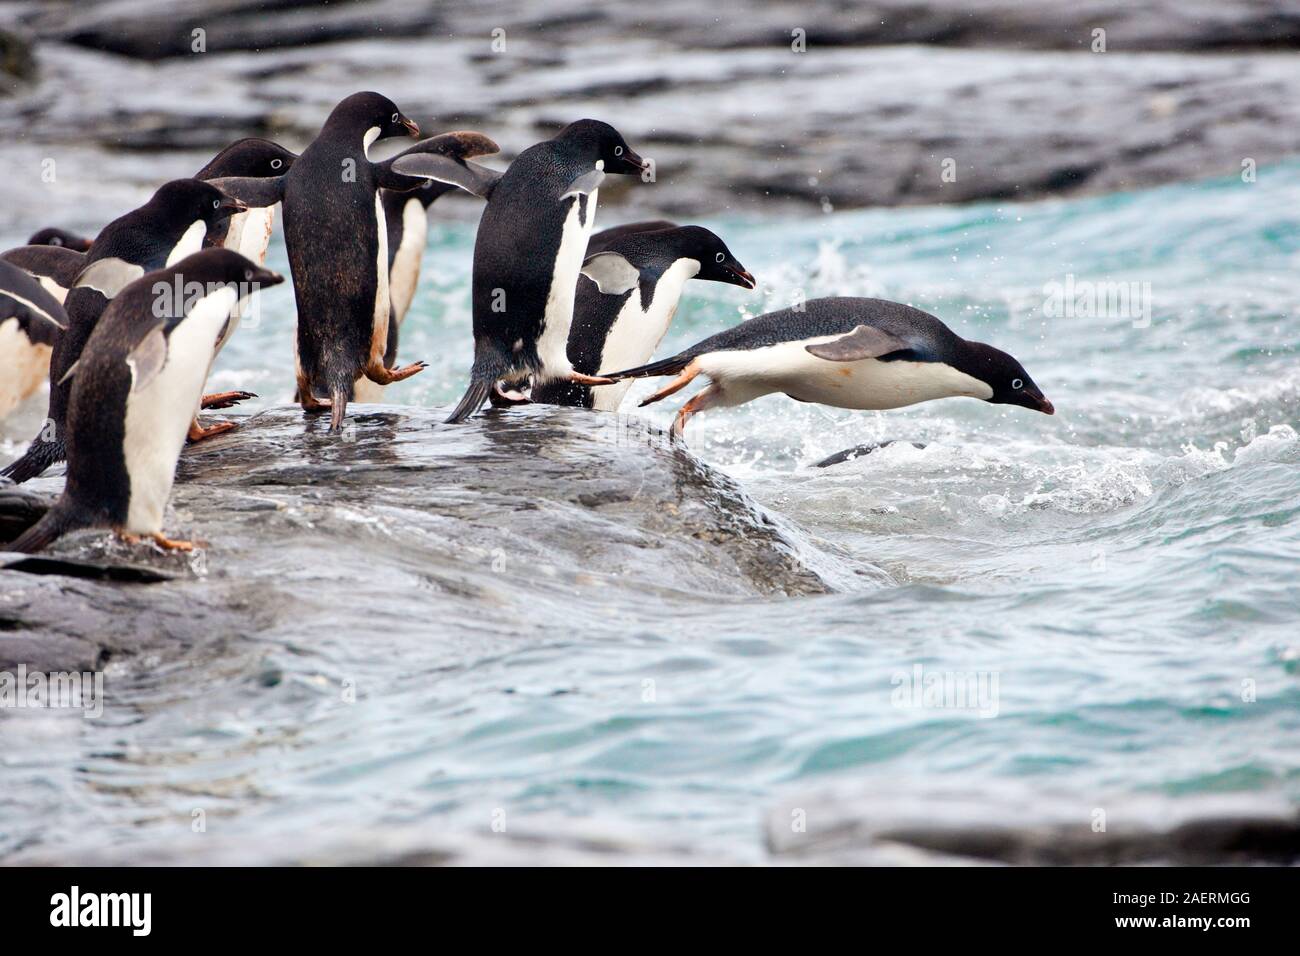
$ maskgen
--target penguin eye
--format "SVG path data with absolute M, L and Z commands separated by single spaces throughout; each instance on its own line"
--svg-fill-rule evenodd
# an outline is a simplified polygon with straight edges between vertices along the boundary
M 220 202 L 219 200 L 214 200 L 212 205 L 213 205 L 214 210 L 215 209 L 219 208 Z
M 399 114 L 397 113 L 392 114 L 391 122 L 395 124 L 398 122 L 398 118 Z
M 282 164 L 282 160 L 277 158 L 272 160 L 270 164 L 272 169 L 277 169 L 281 168 Z
M 1022 388 L 1024 383 L 1021 379 L 1017 378 L 1012 380 L 1011 387 L 1014 389 L 1018 390 Z
M 614 156 L 618 157 L 623 155 L 624 150 L 622 146 L 616 146 L 614 149 Z
M 721 252 L 718 252 L 715 257 L 715 261 L 718 263 L 724 262 L 725 258 L 725 254 Z
M 63 246 L 63 240 L 59 237 L 53 237 L 50 241 L 50 245 L 57 246 Z

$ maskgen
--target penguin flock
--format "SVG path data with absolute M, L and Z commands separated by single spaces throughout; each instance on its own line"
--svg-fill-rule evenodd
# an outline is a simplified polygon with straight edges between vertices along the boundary
M 92 239 L 45 227 L 21 247 L 0 253 L 0 419 L 48 380 L 49 409 L 40 433 L 0 477 L 19 484 L 66 460 L 64 491 L 44 517 L 4 550 L 31 553 L 74 530 L 98 528 L 177 551 L 194 545 L 164 536 L 163 519 L 182 447 L 234 429 L 234 422 L 201 423 L 199 414 L 257 396 L 243 391 L 203 394 L 211 368 L 257 290 L 284 281 L 263 265 L 279 206 L 297 307 L 295 399 L 307 413 L 329 413 L 331 433 L 341 430 L 350 402 L 377 402 L 386 386 L 424 371 L 423 360 L 397 365 L 400 326 L 416 292 L 432 202 L 457 188 L 485 200 L 473 252 L 472 299 L 474 354 L 468 385 L 446 424 L 460 423 L 489 403 L 501 408 L 531 402 L 617 412 L 633 379 L 672 376 L 642 406 L 670 397 L 702 374 L 709 383 L 680 407 L 671 431 L 680 440 L 692 415 L 780 392 L 798 401 L 855 409 L 891 409 L 940 398 L 964 396 L 1054 414 L 1053 406 L 1014 357 L 989 345 L 965 340 L 932 315 L 902 304 L 868 298 L 823 298 L 744 321 L 670 357 L 652 362 L 690 278 L 756 288 L 755 280 L 716 233 L 659 219 L 593 232 L 599 189 L 610 174 L 649 180 L 647 164 L 608 123 L 583 118 L 521 153 L 503 173 L 473 161 L 499 151 L 481 132 L 456 131 L 421 140 L 386 161 L 371 161 L 368 151 L 378 139 L 419 135 L 418 126 L 381 93 L 359 92 L 341 101 L 301 155 L 258 137 L 239 140 L 224 149 L 191 178 L 164 183 L 144 205 L 109 223 Z

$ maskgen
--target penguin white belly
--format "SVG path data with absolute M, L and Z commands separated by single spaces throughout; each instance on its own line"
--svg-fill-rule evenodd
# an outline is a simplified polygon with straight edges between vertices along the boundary
M 410 199 L 403 206 L 402 220 L 403 224 L 401 241 L 394 257 L 390 275 L 390 298 L 394 317 L 400 326 L 413 300 L 418 284 L 422 258 L 427 242 L 428 219 L 425 207 L 418 199 Z
M 378 234 L 377 269 L 377 280 L 372 325 L 371 360 L 382 364 L 387 348 L 388 326 L 391 305 L 388 266 L 386 215 L 383 208 L 381 194 L 376 190 L 375 206 Z M 353 383 L 353 402 L 363 404 L 382 403 L 385 392 L 385 386 L 380 385 L 361 375 Z
M 250 213 L 236 213 L 229 218 L 226 235 L 222 243 L 223 248 L 240 253 L 244 227 Z
M 182 259 L 201 250 L 203 241 L 207 231 L 207 224 L 202 220 L 196 220 L 187 228 L 169 254 L 165 262 L 165 266 L 171 266 Z
M 236 302 L 236 290 L 226 287 L 201 298 L 168 337 L 166 359 L 159 373 L 142 388 L 134 390 L 127 396 L 123 449 L 130 490 L 126 532 L 138 534 L 160 533 L 178 459 L 195 409 L 199 402 L 213 355 L 217 336 Z
M 255 208 L 237 216 L 242 220 L 236 245 L 231 245 L 228 237 L 226 247 L 238 252 L 258 265 L 264 265 L 274 224 L 275 206 L 261 208 Z
M 572 319 L 577 282 L 594 222 L 598 190 L 593 190 L 587 198 L 585 223 L 580 216 L 581 197 L 575 197 L 565 220 L 543 316 L 543 328 L 536 345 L 537 352 L 543 367 L 534 377 L 535 383 L 566 377 L 573 371 L 567 355 L 567 345 Z
M 32 394 L 48 379 L 51 347 L 31 341 L 20 326 L 16 317 L 0 322 L 0 418 L 7 416 L 15 407 Z
M 892 409 L 941 398 L 963 396 L 988 399 L 993 391 L 984 383 L 941 362 L 880 361 L 872 358 L 853 362 L 834 362 L 821 359 L 806 351 L 805 345 L 834 340 L 840 336 L 827 336 L 754 349 L 712 353 L 699 358 L 701 371 L 722 385 L 724 393 L 747 394 L 743 401 L 773 392 L 783 392 L 796 399 L 836 407 L 866 410 Z
M 34 276 L 45 291 L 47 292 L 61 304 L 64 304 L 69 290 L 61 285 L 49 276 Z
M 694 260 L 677 260 L 659 279 L 648 311 L 642 311 L 640 289 L 634 290 L 620 311 L 606 337 L 598 371 L 614 371 L 635 367 L 648 362 L 666 334 L 677 309 L 685 282 L 699 272 L 699 263 Z M 593 408 L 603 411 L 617 411 L 633 382 L 629 379 L 611 385 L 592 388 Z

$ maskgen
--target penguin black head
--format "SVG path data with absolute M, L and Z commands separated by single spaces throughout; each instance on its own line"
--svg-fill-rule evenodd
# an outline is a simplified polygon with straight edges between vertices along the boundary
M 201 220 L 206 223 L 210 232 L 221 226 L 233 215 L 248 209 L 245 204 L 227 195 L 208 183 L 195 179 L 182 179 L 169 182 L 158 189 L 148 204 L 179 223 L 186 223 Z
M 963 371 L 982 381 L 993 391 L 993 395 L 985 400 L 991 403 L 1016 405 L 1047 414 L 1054 414 L 1054 406 L 1043 394 L 1020 363 L 1011 355 L 987 344 L 968 341 L 964 359 L 958 367 Z
M 640 174 L 647 164 L 629 147 L 620 133 L 610 125 L 597 120 L 584 119 L 568 124 L 553 140 L 576 158 L 595 164 L 601 163 L 604 172 L 610 174 Z
M 755 279 L 732 254 L 721 238 L 708 229 L 698 226 L 687 226 L 663 232 L 664 237 L 672 240 L 677 256 L 694 259 L 700 263 L 700 269 L 695 278 L 738 285 L 748 289 L 755 288 Z
M 326 122 L 326 127 L 344 125 L 360 130 L 364 134 L 377 130 L 372 139 L 382 139 L 397 136 L 419 136 L 419 126 L 404 115 L 390 99 L 376 92 L 365 91 L 353 94 L 344 99 L 334 108 Z
M 282 275 L 258 265 L 237 252 L 222 248 L 210 248 L 193 254 L 181 260 L 170 268 L 183 277 L 186 283 L 194 282 L 209 286 L 220 285 L 234 285 L 239 287 L 241 299 L 259 288 L 283 283 L 284 279 Z
M 65 247 L 74 251 L 83 252 L 88 251 L 92 244 L 91 240 L 58 228 L 44 228 L 32 235 L 27 241 L 27 245 L 46 245 L 60 247 Z
M 294 153 L 269 140 L 253 137 L 248 137 L 236 141 L 227 146 L 196 174 L 194 178 L 205 180 L 228 177 L 264 178 L 281 176 L 287 172 L 297 157 Z

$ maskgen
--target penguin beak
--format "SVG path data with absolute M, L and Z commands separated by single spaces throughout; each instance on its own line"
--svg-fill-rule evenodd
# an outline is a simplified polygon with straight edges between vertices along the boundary
M 87 252 L 93 244 L 91 240 L 82 238 L 68 244 L 68 248 L 81 252 Z
M 399 119 L 401 124 L 405 128 L 411 137 L 418 138 L 420 131 L 418 125 L 408 117 L 403 116 Z
M 1055 410 L 1052 402 L 1045 397 L 1040 396 L 1037 410 L 1048 415 L 1054 415 Z
M 285 281 L 284 276 L 271 270 L 262 270 L 257 277 L 260 284 L 264 286 L 271 286 L 280 284 Z
M 242 212 L 247 211 L 248 207 L 246 204 L 232 197 L 226 197 L 219 205 L 218 210 L 228 215 L 233 215 Z
M 727 281 L 751 290 L 756 287 L 756 281 L 752 274 L 742 267 L 734 267 L 729 265 L 724 267 L 728 277 Z

